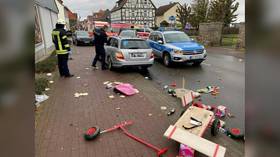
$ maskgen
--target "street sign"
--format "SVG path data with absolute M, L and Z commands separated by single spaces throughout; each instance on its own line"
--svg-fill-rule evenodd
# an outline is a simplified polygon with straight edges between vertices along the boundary
M 171 21 L 175 21 L 176 19 L 176 17 L 174 16 L 170 16 L 169 19 Z

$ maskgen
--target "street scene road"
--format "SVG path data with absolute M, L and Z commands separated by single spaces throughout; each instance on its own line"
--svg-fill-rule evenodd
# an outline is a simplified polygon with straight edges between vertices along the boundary
M 192 157 L 196 156 L 231 157 L 244 157 L 245 129 L 245 109 L 244 105 L 245 83 L 245 24 L 244 14 L 240 13 L 244 8 L 244 0 L 217 0 L 213 1 L 201 0 L 171 2 L 163 0 L 117 0 L 113 1 L 105 0 L 100 3 L 90 0 L 85 1 L 37 0 L 34 7 L 35 13 L 35 138 L 36 157 L 150 157 L 154 156 L 163 157 Z
M 134 69 L 128 69 L 117 71 L 110 71 L 92 70 L 90 66 L 94 52 L 94 47 L 90 46 L 82 46 L 80 47 L 73 47 L 72 59 L 69 63 L 69 67 L 75 75 L 76 78 L 66 80 L 62 78 L 57 78 L 56 82 L 49 93 L 50 97 L 48 101 L 42 104 L 38 111 L 40 115 L 37 119 L 36 134 L 36 157 L 52 156 L 69 157 L 69 156 L 78 157 L 97 156 L 108 157 L 112 156 L 117 157 L 131 156 L 140 157 L 154 156 L 155 152 L 141 144 L 134 141 L 128 138 L 119 130 L 103 134 L 95 141 L 88 142 L 84 141 L 83 136 L 87 128 L 97 125 L 103 129 L 110 127 L 121 121 L 128 120 L 132 120 L 134 124 L 127 127 L 130 132 L 160 147 L 168 147 L 169 149 L 166 156 L 176 156 L 178 152 L 179 143 L 166 139 L 163 134 L 170 124 L 174 124 L 180 116 L 180 112 L 184 109 L 178 99 L 169 95 L 163 86 L 173 83 L 181 87 L 182 77 L 186 79 L 186 88 L 195 90 L 210 85 L 220 86 L 220 95 L 214 96 L 206 94 L 201 97 L 203 103 L 210 105 L 225 105 L 235 117 L 223 119 L 226 123 L 226 127 L 230 128 L 233 127 L 239 128 L 244 132 L 244 60 L 233 56 L 216 53 L 219 51 L 211 52 L 212 48 L 209 48 L 208 59 L 199 67 L 195 67 L 188 65 L 176 65 L 170 68 L 165 67 L 160 61 L 156 61 L 154 65 L 146 72 L 139 71 Z M 219 134 L 215 137 L 211 137 L 209 129 L 205 134 L 204 137 L 227 148 L 226 156 L 244 156 L 244 143 L 231 139 L 223 134 Z M 141 92 L 131 97 L 121 98 L 109 89 L 106 89 L 103 83 L 107 81 L 117 81 L 130 83 Z M 75 92 L 87 92 L 88 96 L 77 98 L 73 97 Z M 172 116 L 167 116 L 167 111 L 174 107 L 176 111 Z M 164 111 L 160 109 L 165 105 L 168 109 Z M 109 98 L 110 95 L 115 95 L 114 99 Z M 196 156 L 203 156 L 202 154 L 196 153 Z M 225 49 L 217 49 L 222 51 Z

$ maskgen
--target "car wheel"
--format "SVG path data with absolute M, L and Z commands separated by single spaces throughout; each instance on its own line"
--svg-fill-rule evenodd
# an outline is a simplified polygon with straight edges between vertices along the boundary
M 112 71 L 113 69 L 114 71 L 114 69 L 111 57 L 109 55 L 108 59 L 107 57 L 108 69 Z
M 167 53 L 165 53 L 163 58 L 163 62 L 165 66 L 169 67 L 171 64 L 171 58 L 169 54 Z
M 193 61 L 193 66 L 200 66 L 202 62 L 203 61 L 195 61 L 194 63 Z

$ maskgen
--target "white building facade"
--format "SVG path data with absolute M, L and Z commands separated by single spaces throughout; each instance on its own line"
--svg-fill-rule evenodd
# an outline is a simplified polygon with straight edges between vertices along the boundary
M 35 0 L 34 10 L 35 12 L 35 61 L 37 62 L 41 60 L 50 54 L 55 48 L 52 41 L 52 37 L 51 35 L 52 31 L 55 27 L 58 17 L 58 9 L 54 1 L 55 0 Z

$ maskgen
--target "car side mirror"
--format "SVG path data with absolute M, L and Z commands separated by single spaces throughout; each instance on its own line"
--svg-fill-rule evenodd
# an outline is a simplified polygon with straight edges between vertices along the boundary
M 157 43 L 159 44 L 163 44 L 163 41 L 162 40 L 158 40 Z

